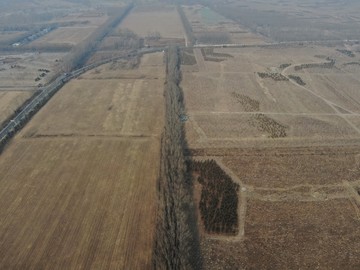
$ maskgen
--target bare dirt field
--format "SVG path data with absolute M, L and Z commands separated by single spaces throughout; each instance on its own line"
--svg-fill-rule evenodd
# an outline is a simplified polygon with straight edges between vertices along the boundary
M 44 46 L 48 44 L 56 44 L 75 45 L 90 36 L 93 31 L 96 30 L 96 27 L 91 27 L 86 26 L 82 27 L 61 27 L 53 31 L 39 39 L 31 43 L 30 45 L 39 45 Z
M 156 211 L 156 182 L 160 157 L 160 136 L 163 125 L 163 94 L 164 71 L 162 53 L 143 56 L 139 69 L 129 70 L 111 69 L 111 64 L 103 66 L 84 75 L 79 79 L 71 81 L 53 97 L 50 101 L 13 140 L 3 153 L 0 160 L 0 179 L 1 201 L 0 214 L 3 218 L 0 227 L 1 268 L 36 268 L 61 269 L 68 268 L 121 269 L 146 269 L 150 268 Z
M 143 7 L 134 9 L 123 22 L 120 27 L 124 29 L 126 28 L 131 30 L 141 37 L 148 37 L 157 32 L 159 33 L 161 38 L 183 39 L 184 35 L 180 18 L 175 8 L 170 6 L 168 7 L 163 7 L 160 6 L 156 7 L 148 7 L 150 8 Z
M 292 269 L 296 268 L 325 269 L 354 269 L 360 266 L 359 224 L 360 220 L 360 187 L 359 154 L 360 100 L 357 89 L 360 82 L 358 69 L 349 69 L 347 64 L 359 61 L 359 55 L 352 56 L 341 47 L 300 46 L 277 48 L 224 48 L 203 52 L 199 49 L 193 50 L 196 62 L 182 66 L 182 82 L 188 119 L 185 125 L 190 155 L 197 160 L 213 159 L 240 187 L 238 194 L 238 211 L 239 223 L 238 234 L 234 236 L 205 233 L 200 223 L 201 243 L 205 269 Z

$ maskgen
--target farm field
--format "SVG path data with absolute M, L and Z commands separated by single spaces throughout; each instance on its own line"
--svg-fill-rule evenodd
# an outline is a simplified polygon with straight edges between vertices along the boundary
M 97 27 L 92 27 L 85 26 L 81 27 L 61 27 L 38 39 L 30 44 L 31 45 L 38 45 L 45 46 L 49 44 L 74 45 L 78 44 L 80 42 L 90 36 L 92 32 L 96 30 Z
M 314 46 L 312 47 L 284 48 L 280 50 L 263 48 L 233 48 L 215 49 L 207 54 L 210 60 L 206 61 L 201 53 L 196 53 L 197 57 L 204 59 L 193 65 L 183 65 L 183 84 L 189 119 L 187 123 L 190 146 L 195 148 L 213 146 L 232 145 L 236 147 L 240 146 L 281 145 L 300 145 L 304 143 L 313 144 L 331 145 L 337 141 L 357 140 L 359 136 L 359 129 L 350 123 L 349 117 L 354 121 L 360 117 L 357 86 L 360 82 L 356 71 L 351 72 L 343 69 L 344 65 L 350 61 L 358 61 L 358 55 L 352 59 L 340 53 L 334 48 Z M 335 60 L 335 66 L 331 68 L 312 67 L 296 70 L 296 66 L 306 63 L 322 64 L 327 62 L 327 57 Z M 305 82 L 304 86 L 288 79 L 288 75 L 298 76 Z M 260 77 L 264 74 L 278 74 L 280 79 L 266 78 Z M 282 68 L 282 64 L 287 64 L 287 68 Z
M 14 111 L 26 101 L 33 93 L 32 91 L 0 91 L 0 125 L 10 116 L 14 113 Z
M 7 54 L 0 54 L 0 90 L 33 90 L 37 88 L 38 84 L 46 84 L 57 71 L 58 62 L 55 60 L 60 60 L 66 54 L 62 53 L 33 53 L 11 54 Z M 44 69 L 49 70 L 44 77 L 40 77 L 43 72 L 38 69 Z M 39 81 L 34 80 L 39 77 Z
M 206 4 L 218 13 L 227 18 L 232 19 L 254 32 L 272 40 L 282 41 L 341 40 L 354 39 L 359 39 L 360 33 L 358 29 L 359 25 L 359 16 L 358 11 L 360 6 L 358 1 L 348 1 L 344 0 L 334 1 L 307 0 L 303 1 L 290 0 L 285 3 L 280 0 L 264 1 L 266 0 L 256 1 L 246 0 L 244 1 L 232 1 L 222 5 L 215 1 L 208 1 Z
M 353 67 L 360 59 L 357 51 L 353 50 L 354 56 L 349 56 L 352 44 L 337 47 L 303 46 L 271 48 L 259 47 L 186 50 L 187 63 L 182 65 L 182 86 L 188 118 L 185 125 L 190 156 L 195 160 L 213 160 L 238 186 L 238 228 L 236 234 L 205 232 L 203 222 L 199 217 L 200 240 L 205 269 L 291 269 L 298 268 L 341 269 L 354 269 L 360 266 L 359 224 L 360 220 L 360 173 L 359 169 L 360 137 L 360 98 L 358 94 L 359 70 Z M 199 203 L 201 189 L 196 181 L 195 203 Z
M 12 141 L 2 154 L 0 162 L 0 189 L 2 194 L 0 198 L 0 215 L 4 217 L 0 227 L 1 242 L 0 247 L 1 253 L 0 268 L 38 268 L 61 269 L 67 268 L 122 269 L 146 269 L 150 268 L 157 205 L 156 182 L 158 176 L 160 155 L 160 137 L 163 127 L 163 90 L 164 76 L 163 53 L 143 55 L 139 68 L 131 70 L 115 69 L 112 64 L 105 65 L 93 70 L 70 82 L 53 97 Z
M 182 7 L 192 27 L 193 32 L 199 44 L 227 44 L 231 43 L 240 44 L 263 44 L 267 41 L 261 36 L 253 33 L 241 26 L 236 22 L 230 19 L 224 17 L 207 7 L 200 5 L 193 6 L 184 6 Z
M 93 10 L 93 11 L 89 10 L 88 12 L 84 11 L 83 12 L 71 13 L 63 17 L 54 19 L 52 22 L 59 23 L 71 23 L 73 27 L 79 27 L 83 26 L 88 27 L 98 27 L 105 22 L 108 18 L 108 16 L 100 11 Z
M 163 7 L 159 6 L 150 7 L 144 6 L 146 7 L 138 7 L 133 10 L 123 22 L 120 26 L 120 28 L 125 29 L 129 29 L 138 35 L 145 38 L 150 39 L 156 39 L 158 38 L 167 40 L 170 39 L 177 40 L 183 42 L 184 37 L 184 33 L 182 27 L 181 21 L 177 11 L 174 6 L 168 6 Z M 160 34 L 160 37 L 157 37 L 156 33 Z
M 34 53 L 25 53 L 23 54 L 0 54 L 0 123 L 2 123 L 18 109 L 25 101 L 31 97 L 38 88 L 38 84 L 47 84 L 58 70 L 56 60 L 62 58 L 64 54 L 60 53 L 44 53 L 40 54 Z M 47 70 L 47 72 L 41 71 L 39 70 Z

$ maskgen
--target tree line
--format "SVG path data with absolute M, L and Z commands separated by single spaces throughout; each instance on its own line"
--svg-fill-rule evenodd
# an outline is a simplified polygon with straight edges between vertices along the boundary
M 182 91 L 179 85 L 181 79 L 179 51 L 177 47 L 170 47 L 166 55 L 166 80 L 164 93 L 165 101 L 165 125 L 162 137 L 161 150 L 161 160 L 160 173 L 158 183 L 159 204 L 155 239 L 153 253 L 153 269 L 201 269 L 201 260 L 199 243 L 195 213 L 192 196 L 192 183 L 185 160 L 184 150 L 186 146 L 184 127 L 179 116 L 184 113 L 183 96 Z

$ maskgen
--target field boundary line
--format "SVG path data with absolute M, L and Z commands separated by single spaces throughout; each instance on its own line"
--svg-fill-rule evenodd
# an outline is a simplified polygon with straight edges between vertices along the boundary
M 336 112 L 338 116 L 342 118 L 347 124 L 359 134 L 360 134 L 360 129 L 353 124 L 350 120 L 345 117 L 344 116 L 336 107 L 343 109 L 351 113 L 346 115 L 353 115 L 355 114 L 351 111 L 342 107 L 335 103 L 327 99 L 316 93 L 312 90 L 304 86 L 297 84 L 294 80 L 290 78 L 289 81 L 296 86 L 301 88 L 304 90 L 305 90 L 318 98 L 322 99 L 322 100 Z M 292 64 L 283 70 L 281 73 L 283 76 L 287 76 L 287 75 L 286 71 L 292 67 L 295 66 L 302 65 L 300 64 Z M 319 63 L 314 63 L 317 64 Z

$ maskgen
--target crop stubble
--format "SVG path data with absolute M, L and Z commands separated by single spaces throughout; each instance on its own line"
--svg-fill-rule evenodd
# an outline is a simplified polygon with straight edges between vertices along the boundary
M 0 161 L 0 171 L 1 201 L 0 214 L 3 218 L 0 227 L 1 268 L 42 268 L 61 269 L 68 268 L 121 269 L 128 267 L 135 270 L 149 268 L 151 262 L 156 206 L 156 185 L 162 124 L 162 98 L 164 69 L 162 64 L 153 66 L 151 59 L 162 58 L 162 54 L 143 56 L 141 68 L 131 71 L 135 74 L 144 72 L 158 78 L 153 80 L 141 79 L 126 80 L 118 79 L 108 80 L 91 80 L 91 75 L 71 82 L 55 96 L 13 140 L 3 154 Z M 101 70 L 105 77 L 109 67 L 105 66 Z M 143 96 L 152 96 L 148 101 Z

